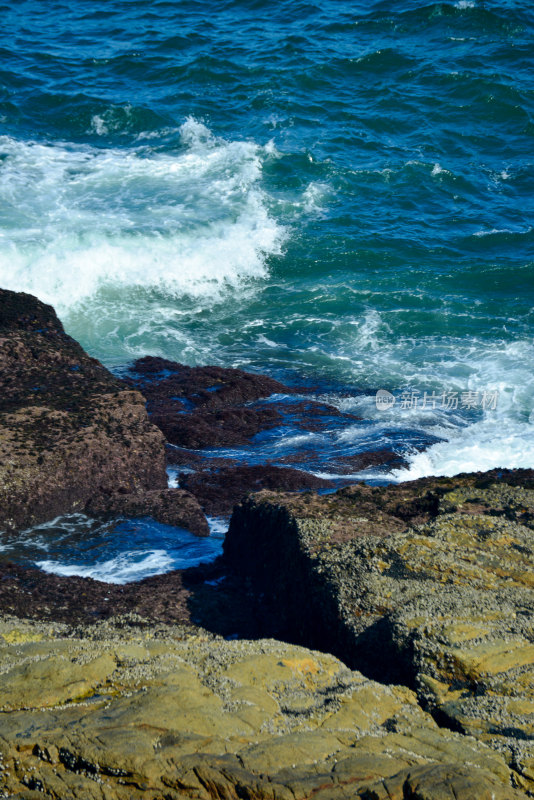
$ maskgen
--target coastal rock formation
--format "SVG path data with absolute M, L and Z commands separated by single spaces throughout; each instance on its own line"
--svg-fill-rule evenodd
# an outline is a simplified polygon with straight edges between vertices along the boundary
M 53 309 L 29 295 L 0 290 L 0 529 L 20 529 L 51 519 L 60 514 L 83 510 L 92 502 L 93 507 L 118 513 L 149 513 L 157 518 L 160 509 L 164 520 L 171 518 L 182 521 L 194 517 L 197 532 L 206 532 L 206 523 L 196 501 L 183 493 L 146 496 L 147 491 L 166 490 L 164 439 L 158 428 L 149 422 L 143 396 L 112 375 L 96 360 L 88 356 L 77 342 L 66 334 Z
M 534 472 L 497 472 L 427 480 L 380 488 L 360 484 L 321 498 L 311 492 L 300 496 L 263 492 L 247 499 L 235 511 L 225 545 L 226 558 L 244 575 L 260 597 L 265 632 L 332 652 L 377 680 L 402 682 L 414 688 L 421 702 L 440 724 L 475 737 L 503 754 L 517 774 L 517 784 L 534 793 L 534 634 L 532 623 L 534 608 Z
M 368 800 L 437 800 L 453 797 L 463 800 L 519 800 L 526 795 L 513 787 L 514 776 L 501 755 L 475 739 L 439 728 L 431 716 L 421 709 L 413 692 L 401 686 L 383 686 L 348 668 L 332 656 L 271 640 L 227 642 L 200 629 L 166 626 L 138 627 L 136 618 L 124 617 L 78 630 L 59 624 L 30 623 L 4 616 L 0 621 L 0 669 L 3 689 L 0 698 L 0 795 L 21 800 L 47 797 L 102 800 L 219 799 L 339 800 L 350 797 Z
M 167 441 L 178 448 L 198 449 L 248 444 L 258 433 L 267 431 L 290 421 L 304 431 L 320 431 L 329 425 L 333 418 L 346 423 L 359 421 L 360 417 L 340 410 L 330 404 L 297 397 L 300 393 L 309 394 L 311 387 L 290 387 L 267 376 L 234 369 L 215 366 L 192 367 L 165 359 L 147 356 L 134 362 L 124 379 L 130 386 L 141 391 L 147 399 L 147 409 L 151 419 L 165 434 Z M 377 463 L 390 463 L 396 455 L 380 450 Z M 184 463 L 185 452 L 176 453 L 177 463 Z M 369 461 L 363 454 L 363 463 L 374 463 L 373 458 Z M 168 455 L 173 461 L 173 450 Z
M 230 514 L 235 504 L 249 492 L 264 489 L 277 489 L 283 491 L 297 491 L 307 489 L 316 489 L 329 487 L 333 485 L 331 481 L 318 478 L 310 473 L 297 469 L 267 465 L 255 465 L 253 466 L 239 466 L 197 471 L 183 476 L 180 481 L 180 485 L 196 497 L 207 514 L 221 516 Z
M 178 488 L 169 488 L 122 495 L 104 496 L 100 495 L 89 502 L 86 509 L 90 514 L 124 515 L 128 517 L 138 517 L 149 516 L 163 524 L 184 528 L 200 536 L 207 536 L 209 532 L 209 526 L 197 500 L 191 493 Z
M 186 448 L 199 448 L 234 445 L 245 443 L 261 430 L 275 426 L 281 418 L 278 412 L 270 406 L 250 406 L 252 402 L 276 393 L 287 393 L 293 390 L 266 376 L 247 373 L 241 370 L 214 366 L 192 367 L 157 357 L 145 357 L 136 361 L 132 366 L 127 381 L 132 387 L 141 391 L 147 399 L 147 408 L 152 420 L 163 432 L 168 442 Z
M 180 478 L 180 486 L 195 495 L 207 514 L 229 515 L 233 507 L 246 493 L 264 488 L 294 491 L 334 487 L 332 480 L 317 477 L 307 470 L 325 469 L 324 456 L 307 448 L 305 452 L 281 453 L 276 448 L 259 464 L 254 447 L 257 435 L 278 436 L 280 442 L 289 437 L 329 431 L 361 421 L 355 415 L 309 397 L 312 387 L 289 387 L 267 376 L 216 366 L 192 367 L 161 358 L 147 356 L 132 363 L 125 377 L 126 383 L 146 395 L 149 417 L 163 432 L 167 440 L 167 460 L 169 465 L 185 468 Z M 328 470 L 342 475 L 372 467 L 392 468 L 406 463 L 401 456 L 388 448 L 365 453 L 342 452 L 337 459 L 329 454 Z M 243 449 L 229 457 L 217 450 L 229 447 Z

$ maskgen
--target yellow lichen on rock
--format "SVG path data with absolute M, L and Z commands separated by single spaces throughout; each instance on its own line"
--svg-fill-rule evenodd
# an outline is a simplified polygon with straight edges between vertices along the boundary
M 0 714 L 0 795 L 30 799 L 33 793 L 68 800 L 161 800 L 235 798 L 336 798 L 349 790 L 354 797 L 366 795 L 368 785 L 379 778 L 390 779 L 405 769 L 442 765 L 452 776 L 466 757 L 472 765 L 469 775 L 475 786 L 494 785 L 499 798 L 518 798 L 511 788 L 512 775 L 502 756 L 477 741 L 438 727 L 432 717 L 421 709 L 413 692 L 402 686 L 383 686 L 346 667 L 334 657 L 273 640 L 226 641 L 198 630 L 160 626 L 151 634 L 131 621 L 102 622 L 85 631 L 5 619 L 1 626 L 4 644 L 0 648 L 0 667 L 4 712 Z M 9 633 L 22 629 L 25 642 Z M 40 640 L 31 642 L 31 629 Z

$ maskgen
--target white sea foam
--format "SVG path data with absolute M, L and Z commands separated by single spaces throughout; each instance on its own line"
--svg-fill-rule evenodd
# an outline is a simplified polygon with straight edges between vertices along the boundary
M 179 488 L 179 483 L 180 475 L 183 470 L 176 467 L 168 466 L 166 472 L 167 470 L 167 482 L 169 488 Z
M 270 348 L 273 348 L 284 347 L 284 345 L 280 345 L 273 341 L 269 339 L 263 334 L 259 334 L 257 338 L 258 343 L 260 344 L 264 344 Z
M 174 565 L 173 560 L 165 550 L 133 551 L 121 554 L 113 558 L 94 565 L 67 565 L 55 560 L 36 561 L 37 566 L 46 572 L 64 576 L 78 576 L 90 578 L 108 583 L 122 584 L 143 579 L 151 575 L 159 574 L 169 571 Z
M 228 528 L 228 520 L 220 517 L 213 517 L 207 516 L 206 518 L 208 522 L 209 527 L 211 536 L 219 539 L 223 539 L 227 532 Z
M 327 185 L 323 183 L 315 181 L 311 181 L 308 185 L 303 194 L 302 201 L 303 210 L 308 214 L 319 214 L 324 210 L 325 200 L 329 189 Z
M 352 367 L 354 379 L 364 375 L 373 392 L 342 398 L 332 392 L 319 398 L 345 412 L 354 413 L 375 424 L 375 436 L 381 433 L 388 439 L 396 432 L 408 429 L 435 436 L 443 440 L 422 452 L 415 452 L 408 458 L 410 467 L 393 472 L 395 480 L 406 480 L 427 475 L 451 475 L 464 471 L 494 468 L 534 467 L 534 377 L 531 366 L 534 361 L 534 342 L 525 339 L 514 342 L 452 339 L 447 337 L 429 336 L 425 338 L 392 337 L 378 312 L 370 312 L 354 328 Z M 337 434 L 336 441 L 343 446 L 354 444 L 360 450 L 372 429 L 357 424 L 350 425 Z M 443 392 L 458 393 L 459 409 L 447 408 L 438 400 L 435 409 L 420 406 L 425 391 L 440 397 Z M 386 411 L 377 409 L 375 394 L 377 389 L 386 389 L 395 395 L 396 403 Z M 477 406 L 469 415 L 462 406 L 463 392 L 477 392 Z M 483 392 L 497 392 L 496 408 L 482 409 Z M 416 393 L 417 403 L 402 402 L 403 391 Z
M 457 430 L 448 440 L 434 445 L 427 450 L 413 455 L 408 468 L 394 471 L 392 477 L 396 480 L 401 481 L 434 475 L 452 476 L 461 472 L 482 471 L 494 468 L 532 468 L 534 447 L 534 426 L 530 423 L 521 424 L 510 420 L 497 422 L 488 419 Z
M 478 351 L 472 363 L 472 372 L 467 382 L 467 389 L 474 392 L 494 391 L 498 392 L 495 407 L 480 411 L 479 418 L 467 425 L 436 429 L 435 433 L 442 436 L 445 440 L 420 453 L 414 453 L 409 459 L 409 468 L 394 471 L 395 480 L 406 480 L 429 475 L 453 475 L 460 472 L 502 468 L 534 467 L 534 378 L 531 367 L 534 357 L 534 342 L 520 341 L 498 347 L 488 347 L 486 351 Z M 448 413 L 442 412 L 442 417 Z
M 497 229 L 499 228 L 494 228 L 490 230 L 481 230 L 474 233 L 473 236 L 478 237 L 483 237 L 496 235 L 503 234 L 514 234 L 523 235 L 528 234 L 532 231 L 532 227 L 527 228 L 529 229 L 523 230 L 515 230 L 507 228 Z
M 128 124 L 132 117 L 133 107 L 128 103 L 122 106 L 112 106 L 106 109 L 100 114 L 96 114 L 92 116 L 89 130 L 88 132 L 93 133 L 99 136 L 104 136 L 127 128 Z
M 207 302 L 267 275 L 266 257 L 279 252 L 285 231 L 268 212 L 265 194 L 260 185 L 264 149 L 252 142 L 226 141 L 216 137 L 202 123 L 189 118 L 180 128 L 181 141 L 175 152 L 159 152 L 146 143 L 132 149 L 103 149 L 71 144 L 54 145 L 19 141 L 7 136 L 0 137 L 0 209 L 0 286 L 30 292 L 53 304 L 63 315 L 99 293 L 129 289 L 160 292 L 173 297 L 189 296 Z M 102 117 L 92 122 L 104 134 L 110 122 Z

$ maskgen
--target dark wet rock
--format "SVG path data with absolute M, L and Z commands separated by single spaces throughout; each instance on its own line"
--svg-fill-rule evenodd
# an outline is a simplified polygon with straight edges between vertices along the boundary
M 135 386 L 140 389 L 147 398 L 150 408 L 157 409 L 159 403 L 175 397 L 191 402 L 195 406 L 204 406 L 212 409 L 254 401 L 278 393 L 291 393 L 292 389 L 269 377 L 258 374 L 248 373 L 243 370 L 213 366 L 191 367 L 161 358 L 147 356 L 136 361 L 130 371 L 136 376 L 128 379 Z
M 282 399 L 277 403 L 277 407 L 286 420 L 294 421 L 301 429 L 311 432 L 318 432 L 322 431 L 331 423 L 332 419 L 348 424 L 363 420 L 360 416 L 347 412 L 343 412 L 333 405 L 309 399 L 302 400 L 292 399 Z M 306 389 L 301 390 L 306 392 Z
M 336 465 L 339 470 L 349 473 L 352 472 L 358 472 L 372 468 L 380 467 L 385 471 L 402 468 L 408 466 L 408 461 L 401 455 L 391 449 L 381 448 L 380 449 L 344 456 L 340 459 Z
M 209 527 L 205 516 L 196 498 L 190 493 L 181 489 L 169 488 L 170 489 L 148 491 L 140 494 L 115 494 L 109 497 L 100 496 L 88 504 L 86 509 L 88 513 L 95 515 L 122 515 L 128 517 L 150 517 L 163 524 L 184 528 L 200 536 L 207 536 L 209 532 Z
M 170 402 L 165 407 L 152 411 L 150 415 L 151 419 L 162 431 L 169 442 L 184 447 L 195 449 L 246 444 L 258 433 L 264 430 L 276 427 L 283 419 L 275 408 L 267 407 L 253 408 L 245 406 L 229 407 L 222 407 L 215 410 L 196 409 L 188 413 L 182 413 Z
M 207 470 L 184 475 L 180 480 L 181 487 L 192 493 L 198 500 L 207 514 L 221 516 L 229 514 L 236 503 L 248 493 L 266 489 L 278 489 L 282 491 L 299 491 L 332 487 L 331 481 L 321 479 L 302 470 L 265 465 L 256 465 L 252 466 L 239 466 Z
M 147 625 L 160 624 L 207 625 L 212 632 L 225 636 L 258 637 L 260 629 L 250 594 L 239 575 L 228 574 L 219 560 L 185 570 L 176 570 L 123 585 L 112 584 L 80 576 L 63 576 L 47 573 L 37 568 L 0 561 L 0 615 L 8 614 L 21 619 L 27 618 L 53 622 L 85 625 L 117 615 L 132 614 L 141 616 Z
M 440 724 L 477 738 L 505 755 L 522 789 L 534 792 L 534 579 L 534 471 L 495 470 L 446 478 L 429 478 L 388 487 L 371 487 L 360 484 L 325 496 L 262 492 L 250 497 L 235 509 L 225 544 L 226 563 L 244 576 L 256 595 L 256 608 L 263 635 L 272 635 L 331 652 L 378 681 L 403 683 L 416 689 L 420 700 Z
M 344 414 L 331 405 L 310 400 L 287 399 L 298 391 L 267 376 L 216 366 L 191 367 L 157 357 L 146 357 L 136 361 L 132 366 L 126 379 L 131 386 L 140 390 L 147 397 L 147 409 L 152 420 L 163 432 L 170 443 L 182 448 L 197 449 L 241 445 L 249 442 L 260 432 L 270 430 L 284 423 L 292 422 L 305 431 L 321 431 L 332 417 L 342 418 L 347 422 L 361 419 L 353 414 Z M 274 395 L 278 396 L 268 402 L 262 402 Z
M 149 578 L 139 582 L 122 585 L 111 584 L 79 576 L 60 576 L 46 573 L 33 567 L 26 567 L 10 563 L 2 563 L 0 567 L 0 608 L 3 613 L 22 618 L 77 624 L 89 624 L 98 619 L 105 619 L 113 615 L 136 613 L 153 622 L 160 621 L 171 623 L 192 624 L 188 607 L 189 591 L 184 585 L 180 570 Z
M 286 386 L 266 376 L 212 366 L 190 367 L 161 358 L 147 357 L 135 362 L 130 368 L 126 381 L 146 394 L 149 417 L 162 430 L 167 440 L 167 461 L 169 465 L 185 468 L 180 477 L 180 486 L 192 492 L 199 500 L 207 513 L 226 516 L 245 493 L 266 488 L 294 491 L 332 487 L 332 483 L 303 470 L 285 467 L 283 461 L 301 463 L 312 470 L 324 467 L 324 456 L 310 451 L 281 456 L 280 463 L 257 464 L 258 457 L 254 447 L 263 447 L 258 434 L 271 435 L 270 441 L 282 440 L 288 435 L 323 432 L 360 421 L 356 415 L 342 412 L 333 405 L 302 396 L 305 387 L 294 388 Z M 403 461 L 392 451 L 378 451 L 373 454 L 353 456 L 349 453 L 340 466 L 335 460 L 328 467 L 349 473 L 355 469 L 350 464 L 351 458 L 357 458 L 362 466 L 372 464 L 399 466 Z M 225 458 L 217 453 L 217 448 L 242 447 L 243 451 L 237 457 Z
M 326 464 L 323 460 L 323 466 L 330 474 L 338 476 L 348 476 L 371 469 L 376 473 L 387 473 L 394 469 L 399 469 L 409 466 L 406 458 L 396 451 L 390 448 L 377 448 L 379 449 L 353 453 L 339 453 L 332 452 Z M 280 458 L 277 463 L 291 465 L 298 464 L 321 463 L 321 457 L 317 451 L 311 449 L 304 452 L 295 452 Z M 338 486 L 350 481 L 341 477 L 338 481 Z
M 23 528 L 52 518 L 60 514 L 83 510 L 89 501 L 118 492 L 139 494 L 145 491 L 167 487 L 162 433 L 148 420 L 143 396 L 113 376 L 96 360 L 88 356 L 77 342 L 66 335 L 53 309 L 29 295 L 0 290 L 0 528 Z
M 185 448 L 171 445 L 167 442 L 166 447 L 166 456 L 167 464 L 173 466 L 179 466 L 196 467 L 201 465 L 205 462 L 201 455 Z
M 275 427 L 280 421 L 281 417 L 275 409 L 270 407 L 250 407 L 250 403 L 277 393 L 287 393 L 293 390 L 266 376 L 252 374 L 236 369 L 222 368 L 217 366 L 191 367 L 164 359 L 146 356 L 134 363 L 126 380 L 131 386 L 140 390 L 147 399 L 147 408 L 152 420 L 163 432 L 170 443 L 183 447 L 194 449 L 245 443 L 261 430 Z

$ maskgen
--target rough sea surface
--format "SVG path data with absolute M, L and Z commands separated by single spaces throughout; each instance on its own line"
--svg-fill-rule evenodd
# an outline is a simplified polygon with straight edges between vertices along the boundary
M 0 286 L 33 293 L 56 307 L 68 332 L 112 369 L 151 353 L 191 364 L 213 363 L 267 373 L 285 380 L 320 382 L 329 401 L 370 421 L 332 434 L 327 447 L 363 449 L 403 442 L 411 465 L 390 475 L 395 480 L 495 467 L 534 466 L 534 10 L 515 0 L 463 0 L 441 3 L 273 0 L 162 1 L 77 0 L 73 2 L 0 2 Z M 396 403 L 378 410 L 374 395 L 380 388 L 393 393 Z M 422 452 L 409 444 L 427 435 L 435 443 Z

